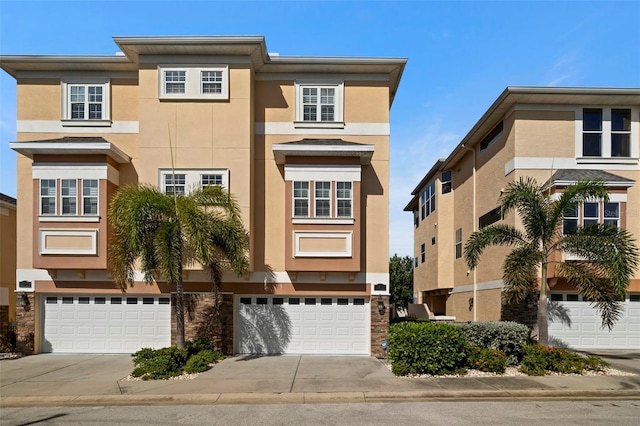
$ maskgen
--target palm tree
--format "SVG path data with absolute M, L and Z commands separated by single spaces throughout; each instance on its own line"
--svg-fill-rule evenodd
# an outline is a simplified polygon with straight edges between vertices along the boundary
M 113 234 L 109 249 L 110 268 L 114 282 L 124 291 L 134 282 L 134 275 L 137 259 L 147 284 L 152 284 L 156 275 L 176 287 L 177 344 L 180 349 L 185 347 L 184 317 L 183 267 L 201 264 L 210 274 L 215 294 L 215 304 L 219 303 L 218 294 L 223 269 L 230 268 L 240 275 L 248 269 L 247 249 L 248 245 L 247 233 L 241 221 L 239 207 L 231 194 L 217 186 L 195 189 L 188 194 L 164 194 L 151 185 L 141 184 L 122 187 L 112 198 L 108 212 Z
M 515 210 L 521 218 L 523 230 L 502 224 L 488 226 L 472 234 L 464 249 L 465 261 L 471 269 L 475 269 L 485 248 L 494 245 L 515 247 L 505 258 L 503 269 L 504 293 L 508 303 L 519 303 L 535 285 L 540 274 L 540 288 L 537 313 L 538 339 L 541 344 L 548 345 L 547 289 L 548 268 L 554 267 L 556 276 L 566 278 L 586 300 L 591 300 L 602 319 L 602 326 L 611 329 L 622 314 L 622 303 L 631 278 L 638 264 L 638 251 L 629 232 L 610 225 L 591 225 L 563 235 L 562 228 L 564 215 L 574 210 L 581 203 L 595 199 L 609 201 L 604 183 L 600 181 L 581 181 L 569 186 L 555 199 L 550 197 L 549 190 L 531 178 L 521 178 L 516 182 L 510 183 L 500 197 L 500 209 L 502 217 Z M 550 255 L 555 251 L 571 253 L 577 260 L 567 260 L 563 262 L 551 262 Z

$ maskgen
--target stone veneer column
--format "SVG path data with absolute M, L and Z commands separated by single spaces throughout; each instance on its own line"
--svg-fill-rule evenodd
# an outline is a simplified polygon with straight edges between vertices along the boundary
M 36 309 L 35 302 L 35 293 L 26 293 L 29 301 L 29 305 L 25 307 L 17 306 L 16 309 L 16 352 L 29 355 L 34 353 L 35 331 L 35 313 Z M 22 297 L 18 293 L 18 298 Z
M 185 294 L 185 340 L 187 341 L 196 339 L 202 337 L 210 339 L 214 348 L 226 354 L 233 354 L 233 296 L 228 294 L 221 294 L 218 296 L 220 300 L 219 312 L 216 312 L 213 293 L 203 293 L 201 294 Z M 171 342 L 174 346 L 177 342 L 176 329 L 175 293 L 172 297 L 171 324 Z
M 371 355 L 380 358 L 386 356 L 385 352 L 382 347 L 382 342 L 388 340 L 389 316 L 389 311 L 390 307 L 389 302 L 389 296 L 382 296 L 385 307 L 385 311 L 381 314 L 378 309 L 378 296 L 371 296 L 370 306 L 371 314 Z

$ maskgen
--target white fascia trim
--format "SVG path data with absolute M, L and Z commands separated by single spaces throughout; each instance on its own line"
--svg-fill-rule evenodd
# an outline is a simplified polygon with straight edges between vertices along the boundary
M 98 255 L 97 246 L 98 230 L 94 229 L 80 230 L 66 230 L 60 229 L 50 230 L 40 229 L 40 239 L 39 254 L 53 254 L 76 255 Z M 91 249 L 46 249 L 46 236 L 91 236 Z
M 297 127 L 295 122 L 255 122 L 255 134 L 260 135 L 315 135 L 370 136 L 390 136 L 390 127 L 389 123 L 352 123 L 348 122 L 344 123 L 344 128 L 317 128 Z
M 109 121 L 99 120 L 94 122 L 93 120 L 18 120 L 16 127 L 17 133 L 95 133 L 112 134 L 116 133 L 129 134 L 139 134 L 139 121 Z
M 108 176 L 108 164 L 103 164 L 95 165 L 79 163 L 34 163 L 32 167 L 32 175 L 33 179 L 99 179 L 107 180 Z
M 315 225 L 319 224 L 342 225 L 353 225 L 355 222 L 355 218 L 292 218 L 292 224 L 311 224 Z
M 580 170 L 601 169 L 610 170 L 631 171 L 638 170 L 637 164 L 617 162 L 613 163 L 608 161 L 614 159 L 607 159 L 599 158 L 596 164 L 592 163 L 581 163 L 578 159 L 571 157 L 564 158 L 562 157 L 515 157 L 505 163 L 505 176 L 516 170 L 550 170 L 567 169 Z M 593 167 L 598 164 L 603 167 Z
M 498 289 L 503 289 L 503 280 L 495 280 L 476 284 L 476 290 L 478 291 Z M 457 286 L 453 288 L 450 292 L 450 294 L 464 293 L 471 292 L 475 289 L 473 285 L 465 285 L 463 286 Z
M 328 121 L 324 122 L 320 121 L 294 121 L 294 127 L 297 129 L 301 128 L 308 129 L 342 129 L 345 127 L 345 123 L 341 121 L 334 121 L 332 122 Z
M 204 65 L 205 66 L 218 66 L 222 64 L 226 66 L 229 64 L 251 64 L 251 60 L 249 57 L 233 56 L 210 56 L 182 55 L 139 55 L 139 64 L 158 64 L 162 66 L 169 66 L 174 68 L 178 67 L 187 66 L 196 67 Z
M 285 164 L 285 181 L 344 181 L 348 182 L 361 181 L 361 165 L 333 165 L 329 166 L 307 165 L 299 165 Z
M 608 194 L 609 202 L 627 202 L 628 198 L 627 193 L 611 193 L 613 194 Z M 558 201 L 563 193 L 555 193 L 550 195 L 549 199 L 552 201 Z M 600 202 L 600 200 L 596 199 L 591 201 L 593 202 Z
M 389 81 L 389 74 L 344 74 L 332 74 L 336 81 Z M 256 80 L 267 81 L 292 81 L 299 80 L 300 74 L 295 73 L 257 72 L 255 78 Z M 311 73 L 309 74 L 305 74 L 305 80 L 309 80 L 311 85 L 312 84 L 327 78 L 326 74 L 315 74 Z
M 96 81 L 96 79 L 88 78 L 86 71 L 18 71 L 15 76 L 20 79 L 37 78 L 46 78 L 68 80 L 72 80 L 69 82 L 86 83 L 91 83 Z M 114 71 L 112 72 L 103 72 L 95 74 L 98 79 L 122 80 L 126 79 L 129 80 L 133 79 L 138 80 L 138 72 L 134 71 Z
M 608 167 L 611 165 L 636 165 L 640 162 L 638 158 L 624 157 L 580 157 L 576 159 L 578 164 L 595 165 L 600 165 Z
M 352 248 L 353 232 L 330 232 L 316 231 L 314 232 L 294 232 L 294 257 L 330 257 L 335 258 L 352 257 Z M 327 238 L 336 239 L 344 239 L 346 244 L 345 251 L 335 252 L 308 252 L 300 250 L 300 238 L 319 239 L 323 239 Z
M 375 146 L 362 144 L 362 145 L 319 145 L 288 144 L 273 144 L 272 148 L 274 151 L 287 152 L 296 152 L 304 151 L 312 153 L 322 153 L 330 151 L 332 152 L 351 153 L 360 153 L 364 152 L 371 153 L 375 152 Z

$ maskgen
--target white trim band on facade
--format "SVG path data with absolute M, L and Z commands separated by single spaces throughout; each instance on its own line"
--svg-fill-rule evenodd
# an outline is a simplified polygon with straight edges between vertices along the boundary
M 612 194 L 608 194 L 609 202 L 627 202 L 628 196 L 627 198 L 627 193 L 610 193 Z M 555 193 L 550 195 L 549 199 L 552 201 L 558 201 L 563 193 Z M 589 201 L 593 202 L 599 202 L 599 200 L 595 199 Z
M 85 223 L 95 223 L 100 222 L 100 216 L 79 216 L 75 215 L 71 216 L 41 216 L 37 217 L 39 222 L 62 222 Z
M 357 182 L 361 181 L 361 165 L 330 165 L 325 166 L 313 165 L 303 165 L 285 164 L 285 181 L 336 181 Z
M 254 128 L 255 134 L 260 135 L 333 135 L 372 136 L 390 136 L 390 127 L 389 123 L 354 123 L 348 122 L 344 124 L 344 128 L 325 128 L 318 126 L 319 128 L 302 127 L 298 128 L 292 120 L 291 122 L 256 122 Z
M 292 224 L 311 224 L 316 225 L 320 224 L 341 225 L 353 225 L 355 222 L 355 218 L 330 218 L 326 217 L 306 218 L 297 218 L 293 217 L 292 220 Z
M 32 179 L 87 179 L 108 180 L 119 186 L 119 171 L 109 164 L 57 163 L 34 163 L 32 167 Z
M 114 133 L 131 134 L 135 134 L 139 133 L 139 121 L 111 121 L 107 127 L 103 124 L 103 120 L 99 120 L 100 126 L 97 126 L 88 120 L 86 121 L 75 121 L 72 126 L 67 120 L 17 120 L 16 129 L 17 133 L 96 133 L 109 134 Z
M 590 158 L 589 162 L 581 162 L 581 158 L 576 159 L 572 157 L 565 158 L 559 157 L 515 157 L 505 163 L 504 170 L 505 176 L 516 170 L 554 170 L 561 169 L 584 170 L 590 170 L 594 169 L 594 165 L 601 165 L 600 169 L 609 170 L 634 171 L 638 171 L 638 159 L 622 158 Z

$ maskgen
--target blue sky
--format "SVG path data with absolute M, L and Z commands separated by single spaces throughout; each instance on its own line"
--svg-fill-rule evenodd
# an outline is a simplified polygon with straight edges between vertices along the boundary
M 410 199 L 410 192 L 438 158 L 446 156 L 508 85 L 544 86 L 640 87 L 640 1 L 534 1 L 466 2 L 408 1 L 385 2 L 293 1 L 230 2 L 204 1 L 22 1 L 0 0 L 0 54 L 116 54 L 112 36 L 171 35 L 265 35 L 268 51 L 284 55 L 405 57 L 409 59 L 391 114 L 390 254 L 412 255 L 412 216 L 401 210 Z M 16 140 L 15 81 L 3 72 L 0 76 L 0 192 L 16 196 L 15 153 L 8 148 L 8 142 Z

